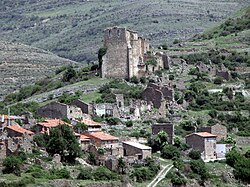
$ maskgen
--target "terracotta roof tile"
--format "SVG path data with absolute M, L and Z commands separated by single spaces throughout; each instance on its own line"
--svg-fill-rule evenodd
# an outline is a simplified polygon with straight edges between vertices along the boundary
M 80 140 L 83 141 L 89 141 L 90 139 L 88 136 L 84 135 L 81 134 L 80 136 Z
M 103 125 L 99 123 L 89 119 L 84 119 L 80 122 L 82 122 L 88 126 L 101 126 Z
M 186 136 L 197 135 L 203 137 L 215 137 L 217 136 L 210 133 L 206 132 L 199 132 L 197 133 L 193 133 L 189 135 Z
M 35 133 L 31 132 L 33 131 L 27 130 L 18 125 L 15 125 L 11 126 L 7 126 L 4 128 L 10 129 L 19 133 L 24 134 L 26 134 L 24 133 L 31 135 Z
M 52 127 L 50 128 L 54 127 L 57 127 L 58 125 L 65 124 L 69 126 L 73 126 L 72 125 L 65 122 L 59 119 L 55 119 L 51 120 L 45 120 L 41 122 L 38 123 L 38 125 L 41 125 L 47 127 Z
M 102 131 L 98 131 L 96 132 L 92 132 L 89 134 L 84 134 L 87 136 L 91 139 L 92 138 L 98 139 L 101 140 L 105 140 L 103 141 L 108 140 L 119 140 L 119 138 L 106 133 Z

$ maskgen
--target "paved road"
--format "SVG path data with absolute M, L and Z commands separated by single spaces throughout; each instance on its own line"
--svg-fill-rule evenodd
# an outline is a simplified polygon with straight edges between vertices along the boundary
M 151 182 L 147 187 L 154 187 L 163 179 L 173 166 L 174 165 L 169 164 L 165 166 L 164 166 L 160 172 L 158 174 Z

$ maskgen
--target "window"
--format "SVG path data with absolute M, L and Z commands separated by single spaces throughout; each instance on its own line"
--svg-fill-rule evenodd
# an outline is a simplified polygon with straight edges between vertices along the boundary
M 119 29 L 118 31 L 117 29 L 117 33 L 118 37 L 120 37 L 120 33 L 121 34 Z
M 111 30 L 109 30 L 109 37 L 111 37 Z

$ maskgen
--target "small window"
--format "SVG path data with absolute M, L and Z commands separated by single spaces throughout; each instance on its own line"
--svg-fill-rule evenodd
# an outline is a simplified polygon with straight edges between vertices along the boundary
M 70 113 L 72 113 L 72 110 L 70 110 Z
M 109 30 L 109 37 L 111 37 L 111 30 Z
M 120 101 L 119 103 L 119 107 L 123 106 L 122 105 Z
M 117 29 L 117 33 L 118 37 L 120 37 L 120 33 L 121 34 L 119 29 L 118 31 Z

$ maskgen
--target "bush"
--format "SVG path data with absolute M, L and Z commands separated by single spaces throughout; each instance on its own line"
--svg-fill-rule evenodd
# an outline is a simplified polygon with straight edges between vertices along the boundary
M 221 84 L 223 83 L 223 79 L 220 77 L 216 77 L 214 80 L 214 84 L 222 85 Z
M 131 121 L 132 120 L 128 121 L 124 124 L 126 124 L 126 127 L 132 127 L 133 126 L 133 122 Z
M 191 150 L 188 156 L 192 159 L 196 160 L 201 159 L 201 155 L 200 151 L 196 150 Z
M 105 167 L 101 167 L 103 166 L 99 167 L 95 170 L 93 172 L 93 176 L 95 180 L 105 180 L 107 181 L 112 180 L 117 180 L 119 178 L 118 175 L 119 174 L 115 174 L 117 173 L 111 171 Z
M 166 158 L 164 159 L 168 159 L 179 158 L 180 156 L 180 151 L 175 146 L 171 145 L 165 145 L 161 151 L 161 157 Z
M 199 159 L 200 160 L 193 160 L 190 162 L 190 166 L 193 172 L 199 175 L 200 175 L 200 176 L 203 181 L 207 179 L 209 174 L 204 162 L 203 161 Z
M 9 156 L 5 158 L 3 162 L 3 166 L 6 168 L 3 169 L 3 173 L 10 174 L 8 173 L 13 173 L 17 175 L 20 175 L 20 168 L 22 164 L 22 162 L 20 158 L 15 156 Z
M 89 180 L 93 179 L 93 172 L 91 168 L 89 167 L 83 167 L 85 168 L 81 168 L 80 171 L 79 175 L 78 175 L 77 179 L 84 180 Z

